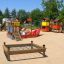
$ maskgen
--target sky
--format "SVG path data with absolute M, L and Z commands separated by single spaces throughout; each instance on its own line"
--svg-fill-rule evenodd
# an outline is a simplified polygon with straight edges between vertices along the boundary
M 18 12 L 19 9 L 23 9 L 28 12 L 32 11 L 33 9 L 40 8 L 38 9 L 42 10 L 41 1 L 43 0 L 0 0 L 0 10 L 4 11 L 7 7 L 11 12 L 13 10 L 11 9 L 16 9 Z

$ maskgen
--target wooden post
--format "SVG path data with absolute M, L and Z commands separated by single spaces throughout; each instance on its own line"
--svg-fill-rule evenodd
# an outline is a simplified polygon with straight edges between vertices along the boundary
M 5 45 L 6 45 L 5 41 L 4 44 Z
M 3 45 L 5 55 L 8 61 L 10 61 L 9 49 L 9 48 L 6 47 L 6 43 L 4 41 L 4 47 Z
M 31 41 L 31 49 L 33 49 L 33 41 Z
M 10 60 L 10 56 L 9 52 L 10 48 L 8 48 L 7 54 L 7 58 L 9 62 Z
M 43 56 L 45 57 L 46 56 L 45 53 L 46 52 L 45 43 L 43 46 Z

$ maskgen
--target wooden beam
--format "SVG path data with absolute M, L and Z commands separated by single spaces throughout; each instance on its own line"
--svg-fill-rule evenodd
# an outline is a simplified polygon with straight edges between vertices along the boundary
M 20 47 L 27 46 L 31 46 L 30 42 L 29 44 L 15 44 L 5 45 L 10 48 L 13 47 Z
M 22 54 L 31 53 L 38 52 L 42 52 L 44 50 L 42 49 L 30 49 L 32 50 L 27 50 L 15 51 L 9 51 L 10 56 L 11 55 L 18 54 Z
M 40 45 L 34 44 L 32 45 L 37 48 L 42 48 L 40 49 L 44 48 L 39 46 Z
M 8 61 L 9 59 L 10 61 L 9 49 L 6 45 L 5 41 L 4 43 L 3 48 L 4 49 L 4 53 Z

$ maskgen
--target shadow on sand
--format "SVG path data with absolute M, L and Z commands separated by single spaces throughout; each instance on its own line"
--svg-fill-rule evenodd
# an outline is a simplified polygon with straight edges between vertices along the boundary
M 26 60 L 37 59 L 42 58 L 47 58 L 49 56 L 46 55 L 45 57 L 41 56 L 43 57 L 39 57 L 31 58 L 22 59 L 14 60 L 10 60 L 11 62 L 16 61 L 21 61 Z

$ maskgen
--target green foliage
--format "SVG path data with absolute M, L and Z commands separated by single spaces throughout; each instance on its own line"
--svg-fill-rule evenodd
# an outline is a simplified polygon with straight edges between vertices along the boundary
M 34 30 L 35 29 L 38 27 L 34 25 L 34 27 L 33 25 L 30 29 Z
M 60 12 L 58 17 L 56 18 L 60 19 L 60 21 L 64 23 L 64 7 Z
M 6 18 L 10 18 L 10 13 L 8 8 L 6 8 L 4 14 L 5 19 Z
M 34 20 L 34 25 L 37 27 L 41 26 L 40 25 L 40 21 L 36 20 Z
M 42 7 L 44 7 L 44 11 L 45 17 L 47 17 L 51 19 L 56 19 L 59 14 L 59 10 L 62 8 L 63 4 L 62 5 L 62 0 L 58 1 L 60 0 L 42 0 Z
M 30 14 L 30 12 L 26 12 L 27 16 L 27 18 L 31 17 Z
M 19 18 L 19 19 L 23 21 L 24 20 L 27 18 L 27 12 L 26 14 L 25 10 L 19 10 L 17 15 Z
M 11 16 L 14 18 L 16 18 L 16 10 L 14 8 L 11 13 Z
M 41 20 L 39 19 L 43 18 L 43 13 L 39 10 L 41 9 L 36 8 L 38 9 L 33 9 L 35 10 L 31 11 L 31 14 L 30 14 L 34 22 L 35 19 L 36 20 Z
M 0 19 L 4 18 L 3 17 L 3 14 L 1 10 L 0 11 Z
M 1 10 L 0 11 L 0 23 L 2 23 L 3 14 Z
M 40 22 L 43 17 L 44 19 L 43 13 L 40 9 L 36 8 L 38 9 L 34 9 L 33 12 L 32 10 L 30 15 L 33 20 L 35 26 L 38 27 L 40 26 L 40 24 L 39 20 Z

